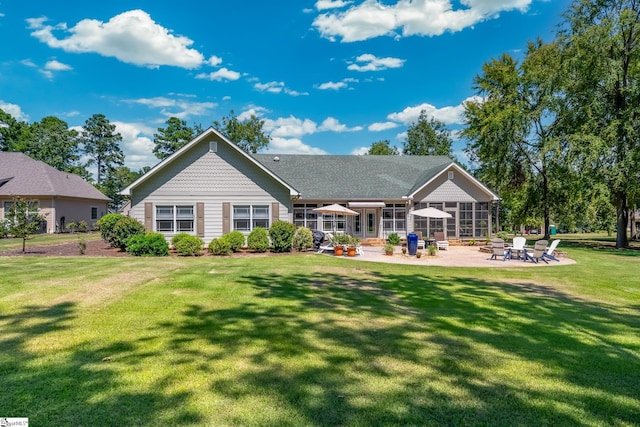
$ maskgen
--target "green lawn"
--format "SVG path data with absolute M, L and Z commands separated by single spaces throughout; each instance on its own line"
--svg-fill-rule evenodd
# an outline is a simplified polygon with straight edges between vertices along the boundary
M 32 425 L 90 426 L 229 425 L 506 425 L 540 425 L 631 426 L 640 423 L 640 250 L 610 250 L 606 239 L 593 245 L 591 239 L 561 243 L 578 264 L 537 268 L 444 268 L 374 263 L 314 255 L 243 258 L 42 258 L 0 257 L 0 417 L 28 417 Z
M 27 240 L 26 245 L 27 252 L 31 246 L 53 245 L 76 242 L 80 239 L 83 239 L 87 241 L 100 239 L 100 234 L 96 232 L 90 232 L 86 233 L 73 233 L 51 234 L 37 234 L 32 236 L 32 238 Z M 14 249 L 22 249 L 22 239 L 6 238 L 0 238 L 0 251 Z

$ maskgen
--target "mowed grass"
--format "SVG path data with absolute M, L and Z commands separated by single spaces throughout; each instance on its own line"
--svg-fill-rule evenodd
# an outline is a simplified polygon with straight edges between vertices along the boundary
M 614 251 L 604 244 L 581 241 L 562 244 L 578 264 L 536 268 L 441 268 L 427 266 L 381 264 L 315 255 L 181 259 L 0 257 L 0 416 L 27 417 L 33 425 L 99 426 L 104 425 L 291 425 L 537 425 L 632 426 L 640 422 L 640 250 Z
M 69 243 L 76 243 L 81 239 L 87 241 L 100 239 L 100 234 L 97 232 L 89 232 L 85 233 L 72 233 L 50 234 L 36 234 L 26 241 L 26 249 L 28 252 L 30 248 L 34 246 L 48 246 Z M 10 238 L 0 238 L 0 251 L 15 249 L 21 249 L 23 243 L 22 239 Z

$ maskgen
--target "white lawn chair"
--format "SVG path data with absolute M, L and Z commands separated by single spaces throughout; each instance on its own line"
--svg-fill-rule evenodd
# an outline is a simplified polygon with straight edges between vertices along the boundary
M 524 237 L 515 237 L 513 238 L 512 249 L 512 256 L 514 251 L 516 255 L 517 255 L 520 260 L 522 254 L 522 258 L 526 258 L 525 253 L 526 238 Z
M 561 240 L 557 239 L 552 241 L 551 245 L 547 248 L 546 249 L 542 256 L 543 259 L 546 258 L 559 262 L 560 260 L 556 258 L 553 254 L 557 247 L 560 241 Z

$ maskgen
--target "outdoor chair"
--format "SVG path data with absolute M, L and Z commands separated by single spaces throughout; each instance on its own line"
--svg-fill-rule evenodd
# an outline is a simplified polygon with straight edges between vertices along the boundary
M 417 249 L 425 249 L 425 242 L 423 238 L 422 231 L 414 231 L 414 233 L 418 236 Z
M 553 254 L 557 247 L 560 241 L 560 240 L 557 239 L 552 241 L 551 245 L 547 248 L 546 249 L 542 256 L 542 259 L 548 259 L 546 258 L 559 262 L 560 260 L 553 255 Z
M 514 251 L 518 257 L 519 259 L 521 253 L 523 258 L 525 257 L 525 252 L 526 238 L 524 237 L 515 237 L 513 238 L 512 249 L 512 256 Z
M 495 238 L 491 240 L 492 253 L 490 260 L 497 259 L 501 256 L 503 261 L 510 257 L 510 251 L 506 249 L 504 244 L 504 240 Z
M 321 254 L 325 252 L 326 251 L 333 252 L 334 250 L 333 238 L 333 234 L 328 232 L 329 233 L 324 233 L 324 238 L 320 245 L 319 245 L 317 253 Z
M 541 260 L 548 264 L 547 260 L 542 256 L 546 253 L 546 249 L 548 242 L 547 240 L 538 240 L 534 246 L 533 251 L 525 251 L 526 259 L 530 259 L 534 262 L 537 263 Z
M 445 239 L 444 234 L 444 232 L 434 232 L 434 237 L 437 249 L 440 250 L 448 250 L 449 244 L 449 242 Z

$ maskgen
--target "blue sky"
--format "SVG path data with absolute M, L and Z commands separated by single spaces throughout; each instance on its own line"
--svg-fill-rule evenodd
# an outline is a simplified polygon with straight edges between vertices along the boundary
M 152 154 L 153 134 L 171 115 L 207 127 L 233 109 L 240 118 L 252 113 L 265 120 L 265 128 L 272 136 L 269 153 L 360 154 L 375 141 L 387 139 L 400 149 L 408 126 L 415 122 L 422 108 L 455 131 L 461 127 L 463 101 L 475 95 L 471 84 L 485 62 L 506 52 L 518 57 L 530 39 L 551 40 L 569 1 L 507 0 L 392 0 L 342 1 L 338 0 L 257 2 L 235 1 L 126 1 L 104 2 L 68 1 L 0 1 L 0 107 L 18 119 L 33 122 L 51 114 L 78 128 L 94 113 L 104 114 L 122 135 L 127 166 L 135 170 L 158 161 Z M 465 141 L 455 140 L 454 150 L 460 158 Z

